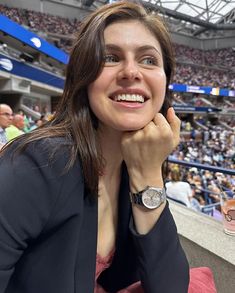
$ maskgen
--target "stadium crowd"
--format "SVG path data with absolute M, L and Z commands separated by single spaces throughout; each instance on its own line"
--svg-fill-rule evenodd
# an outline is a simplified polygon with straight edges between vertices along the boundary
M 215 67 L 220 67 L 224 69 L 230 67 L 235 67 L 235 62 L 234 49 L 232 48 L 228 48 L 225 50 L 220 49 L 210 50 L 205 50 L 205 51 L 193 48 L 189 48 L 188 46 L 177 44 L 175 44 L 176 56 L 178 62 L 192 63 L 196 65 L 202 65 L 212 67 L 217 66 Z
M 184 45 L 174 44 L 177 63 L 176 73 L 174 79 L 174 83 L 182 83 L 190 85 L 210 86 L 217 87 L 235 89 L 235 80 L 234 76 L 235 60 L 234 48 L 229 48 L 214 50 L 210 50 L 206 51 L 188 47 Z M 45 13 L 38 12 L 30 10 L 8 7 L 0 4 L 0 9 L 1 13 L 7 16 L 14 21 L 25 26 L 36 33 L 43 32 L 51 35 L 54 34 L 53 41 L 56 46 L 68 52 L 71 48 L 74 34 L 75 34 L 80 23 L 79 19 L 70 19 Z
M 183 64 L 177 63 L 176 70 L 173 81 L 175 83 L 191 85 L 209 86 L 216 87 L 224 88 L 235 89 L 235 82 L 234 73 L 231 72 L 215 68 L 213 68 L 205 66 L 197 66 L 189 64 Z M 211 53 L 213 56 L 213 51 Z
M 178 92 L 174 92 L 172 96 L 173 98 L 173 104 L 176 105 L 185 105 L 199 107 L 199 106 L 212 107 L 216 107 L 219 109 L 228 109 L 228 107 L 231 111 L 233 108 L 235 112 L 235 100 L 229 97 L 211 95 L 211 96 L 201 94 L 197 93 L 191 94 L 186 94 Z

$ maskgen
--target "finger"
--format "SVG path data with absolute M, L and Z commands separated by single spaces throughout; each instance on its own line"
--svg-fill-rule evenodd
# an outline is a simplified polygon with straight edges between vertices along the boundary
M 180 136 L 180 128 L 181 122 L 179 118 L 176 115 L 173 107 L 170 107 L 167 112 L 167 117 L 166 117 L 169 124 L 171 128 L 174 135 L 175 141 L 176 139 L 176 144 L 180 143 L 179 142 Z
M 157 126 L 162 126 L 160 127 L 164 126 L 162 127 L 167 126 L 165 127 L 170 126 L 167 124 L 169 124 L 165 117 L 162 115 L 164 114 L 158 113 L 154 116 L 153 121 L 153 123 Z
M 175 111 L 173 107 L 170 107 L 167 112 L 167 116 L 166 118 L 171 127 L 173 131 L 178 133 L 179 131 L 180 133 L 180 127 L 181 123 L 180 119 L 176 116 Z

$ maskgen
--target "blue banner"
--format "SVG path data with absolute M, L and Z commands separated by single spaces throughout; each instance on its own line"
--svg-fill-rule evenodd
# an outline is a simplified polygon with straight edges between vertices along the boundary
M 235 90 L 231 90 L 223 88 L 214 87 L 202 86 L 197 86 L 181 84 L 172 84 L 168 87 L 173 91 L 178 92 L 183 92 L 198 93 L 208 95 L 222 96 L 226 96 L 235 97 Z
M 0 14 L 0 30 L 14 38 L 28 45 L 38 51 L 49 56 L 50 57 L 64 64 L 68 64 L 69 56 L 65 52 L 52 45 L 46 41 L 30 31 L 27 30 L 22 26 L 16 23 L 5 16 Z
M 191 112 L 192 114 L 192 112 L 209 113 L 217 112 L 221 111 L 221 109 L 214 107 L 205 107 L 199 106 L 201 107 L 191 106 L 185 106 L 173 105 L 173 106 L 175 110 L 175 111 L 180 112 L 185 112 L 187 113 Z
M 8 57 L 4 55 L 0 54 L 0 70 L 13 74 L 20 77 L 29 79 L 30 80 L 34 80 L 57 88 L 63 89 L 64 85 L 64 79 L 53 74 L 39 69 L 24 63 Z

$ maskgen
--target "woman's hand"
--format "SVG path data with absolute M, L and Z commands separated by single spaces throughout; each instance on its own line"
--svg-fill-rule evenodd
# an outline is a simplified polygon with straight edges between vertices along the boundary
M 146 187 L 146 185 L 158 186 L 159 187 L 163 186 L 161 171 L 162 164 L 168 156 L 179 143 L 180 135 L 180 120 L 175 114 L 173 107 L 168 109 L 166 119 L 161 113 L 157 113 L 152 121 L 142 129 L 136 131 L 124 133 L 122 139 L 122 154 L 127 166 L 130 179 L 130 186 L 133 192 L 137 192 Z
M 180 137 L 180 120 L 175 114 L 174 110 L 172 107 L 168 109 L 166 119 L 162 114 L 157 113 L 152 121 L 141 130 L 124 133 L 122 140 L 122 153 L 128 169 L 130 186 L 131 192 L 138 192 L 142 190 L 147 186 L 163 187 L 163 182 L 161 170 L 162 164 L 175 147 L 178 145 Z M 138 204 L 133 204 L 132 208 L 136 231 L 143 235 L 149 232 L 158 220 L 165 207 L 166 201 L 160 207 L 150 210 Z

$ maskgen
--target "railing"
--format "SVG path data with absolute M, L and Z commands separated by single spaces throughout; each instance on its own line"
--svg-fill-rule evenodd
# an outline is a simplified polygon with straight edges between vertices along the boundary
M 168 162 L 176 164 L 183 165 L 187 167 L 195 167 L 199 169 L 202 169 L 207 170 L 213 172 L 218 172 L 231 175 L 235 175 L 235 170 L 231 169 L 228 169 L 214 166 L 197 163 L 193 162 L 189 162 L 175 159 L 170 156 L 168 159 Z
M 228 169 L 214 166 L 203 164 L 193 162 L 189 162 L 175 159 L 176 158 L 169 157 L 167 162 L 171 163 L 185 166 L 186 168 L 190 168 L 194 167 L 198 169 L 202 169 L 210 171 L 215 173 L 217 172 L 229 175 L 235 175 L 235 170 L 231 169 Z M 204 197 L 206 204 L 203 206 L 201 206 L 201 212 L 208 215 L 213 216 L 214 216 L 215 209 L 220 207 L 220 201 L 218 202 L 213 203 L 209 198 L 209 194 L 215 194 L 220 196 L 220 193 L 216 193 L 210 190 L 196 187 L 196 190 L 200 190 L 199 191 L 204 193 Z M 177 202 L 183 204 L 182 202 L 176 200 L 169 197 L 168 198 Z M 226 192 L 222 190 L 221 190 L 221 192 Z

